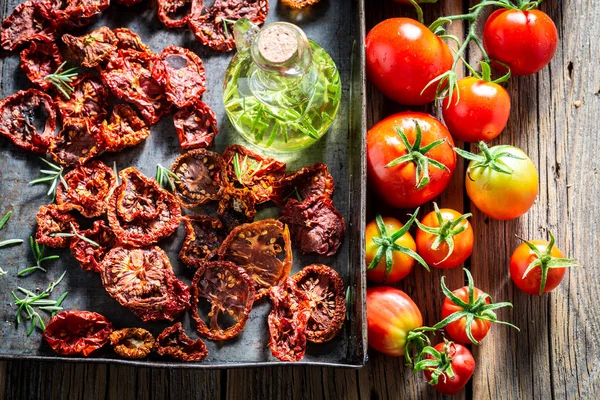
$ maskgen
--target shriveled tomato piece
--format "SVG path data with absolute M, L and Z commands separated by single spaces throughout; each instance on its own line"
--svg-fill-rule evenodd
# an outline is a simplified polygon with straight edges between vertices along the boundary
M 41 205 L 36 215 L 37 227 L 35 240 L 39 244 L 56 248 L 65 248 L 69 246 L 70 237 L 65 237 L 53 236 L 57 233 L 72 233 L 73 228 L 78 229 L 78 225 L 74 217 L 71 212 L 74 210 L 74 206 L 70 204 L 63 204 L 61 205 L 52 204 L 48 205 Z
M 127 104 L 117 104 L 113 109 L 109 120 L 103 122 L 100 128 L 101 135 L 106 143 L 106 151 L 117 152 L 122 151 L 124 148 L 134 146 L 140 143 L 150 136 L 150 129 L 144 121 L 138 117 L 137 113 Z
M 99 131 L 94 126 L 92 121 L 85 119 L 70 119 L 63 121 L 63 128 L 50 146 L 49 151 L 55 161 L 65 166 L 82 165 L 102 152 L 105 146 L 104 142 Z
M 170 28 L 181 28 L 187 25 L 189 18 L 194 15 L 200 15 L 203 8 L 203 0 L 158 0 L 158 18 L 164 25 Z
M 34 41 L 47 42 L 53 42 L 56 38 L 56 33 L 50 22 L 43 16 L 41 12 L 43 1 L 38 1 L 28 0 L 16 6 L 12 13 L 3 21 L 0 36 L 1 46 L 6 50 L 14 50 L 21 45 L 25 43 Z
M 105 116 L 108 96 L 108 92 L 99 79 L 91 74 L 86 74 L 79 78 L 73 84 L 74 90 L 69 99 L 65 99 L 60 95 L 56 97 L 58 108 L 63 121 L 71 118 L 78 119 L 88 119 L 95 123 L 101 121 Z
M 216 254 L 225 237 L 225 232 L 222 224 L 219 219 L 203 215 L 192 215 L 184 217 L 186 229 L 186 236 L 181 250 L 179 256 L 185 265 L 192 268 L 197 268 L 202 263 L 208 261 L 213 258 Z
M 25 73 L 30 81 L 42 89 L 46 91 L 51 88 L 51 84 L 45 77 L 55 72 L 63 62 L 63 58 L 58 48 L 55 43 L 32 42 L 29 48 L 20 52 L 20 64 L 21 68 Z
M 155 340 L 152 334 L 144 328 L 127 328 L 112 332 L 110 335 L 110 341 L 114 351 L 122 357 L 130 359 L 141 359 L 147 357 L 155 346 Z
M 246 271 L 254 281 L 257 291 L 256 298 L 259 299 L 267 295 L 270 287 L 280 284 L 289 274 L 292 262 L 292 254 L 288 228 L 278 220 L 268 219 L 239 226 L 232 230 L 219 249 L 218 253 L 221 260 L 230 261 L 246 270 Z
M 56 121 L 56 113 L 54 103 L 51 97 L 41 91 L 34 89 L 30 89 L 26 91 L 20 91 L 0 101 L 0 135 L 4 136 L 17 146 L 25 150 L 40 153 L 46 153 L 55 137 Z
M 171 168 L 171 170 L 179 179 L 175 181 L 176 192 L 182 205 L 187 208 L 193 208 L 212 200 L 216 200 L 220 198 L 222 184 L 221 181 L 221 155 L 204 149 L 196 149 L 183 154 L 176 159 Z
M 180 141 L 180 145 L 183 150 L 199 148 L 205 148 L 211 145 L 215 136 L 218 132 L 218 126 L 215 113 L 206 104 L 201 101 L 197 100 L 193 104 L 179 110 L 173 116 L 174 125 Z
M 270 340 L 269 344 L 273 355 L 283 361 L 300 361 L 305 354 L 307 341 L 306 332 L 308 322 L 311 313 L 310 308 L 310 302 L 308 296 L 298 288 L 294 280 L 288 277 L 280 286 L 275 286 L 270 289 L 269 294 L 272 305 L 272 310 L 268 317 L 268 324 L 270 336 Z
M 80 355 L 87 356 L 94 351 L 102 347 L 108 342 L 112 329 L 112 324 L 102 315 L 94 312 L 73 310 L 58 312 L 48 323 L 44 332 L 43 337 L 53 350 L 60 355 Z
M 209 262 L 201 264 L 194 276 L 191 289 L 192 297 L 192 316 L 196 322 L 196 329 L 198 333 L 212 340 L 226 340 L 238 336 L 244 328 L 254 301 L 255 288 L 252 280 L 243 269 L 230 262 L 219 261 L 217 262 Z
M 339 334 L 343 326 L 346 314 L 346 299 L 344 291 L 344 285 L 342 280 L 337 272 L 328 266 L 320 264 L 314 264 L 306 267 L 292 276 L 300 290 L 305 293 L 308 297 L 310 305 L 310 315 L 307 326 L 306 332 L 306 336 L 309 341 L 316 343 L 321 343 L 329 341 Z
M 122 188 L 118 196 L 116 204 L 118 213 L 124 221 L 131 222 L 138 218 L 145 219 L 154 219 L 159 215 L 161 206 L 159 201 L 162 195 L 164 194 L 159 186 L 154 184 L 154 181 L 147 178 L 138 171 L 133 168 L 129 168 L 120 173 L 122 181 L 120 188 Z
M 50 0 L 48 1 L 43 1 L 44 6 L 42 10 L 43 15 L 57 28 L 73 28 L 82 27 L 91 23 L 94 17 L 104 11 L 110 5 L 110 0 Z
M 236 188 L 232 186 L 227 186 L 223 188 L 217 211 L 217 213 L 223 222 L 226 229 L 230 231 L 239 225 L 251 222 L 253 221 L 257 211 L 255 205 L 255 199 L 250 190 L 243 188 Z
M 344 218 L 335 207 L 331 199 L 325 196 L 311 196 L 300 202 L 295 199 L 290 199 L 278 218 L 284 223 L 288 224 L 295 244 L 303 253 L 313 253 L 330 256 L 334 255 L 338 250 L 343 241 L 346 228 Z
M 178 108 L 182 108 L 193 104 L 200 99 L 206 88 L 206 75 L 202 60 L 196 54 L 189 50 L 178 46 L 168 46 L 162 51 L 158 60 L 153 64 L 152 75 L 155 80 L 160 84 L 164 86 L 167 98 L 170 102 Z
M 115 34 L 117 41 L 116 45 L 118 49 L 123 50 L 133 50 L 143 52 L 151 53 L 150 49 L 147 45 L 143 43 L 139 35 L 131 31 L 130 29 L 121 27 L 113 30 L 114 35 Z
M 204 359 L 208 356 L 208 351 L 204 342 L 200 339 L 192 340 L 185 332 L 180 321 L 174 325 L 165 329 L 158 337 L 156 350 L 159 355 L 164 356 L 168 356 L 183 361 L 200 361 Z
M 116 45 L 117 41 L 116 35 L 108 27 L 104 26 L 93 31 L 83 36 L 78 37 L 68 34 L 62 35 L 62 40 L 74 56 L 78 59 L 83 67 L 92 68 L 97 66 L 108 59 L 117 49 Z
M 275 184 L 272 198 L 275 203 L 281 206 L 285 205 L 290 199 L 297 199 L 299 202 L 313 195 L 331 197 L 334 190 L 334 183 L 333 178 L 329 173 L 327 166 L 322 163 L 317 163 L 309 167 L 305 167 L 300 170 L 285 177 Z
M 91 240 L 100 245 L 96 246 L 75 236 L 71 238 L 70 247 L 71 252 L 80 265 L 82 269 L 89 271 L 100 273 L 102 270 L 101 264 L 106 254 L 116 243 L 116 239 L 112 231 L 103 220 L 98 220 L 93 223 L 93 228 L 88 230 L 79 231 L 79 235 Z

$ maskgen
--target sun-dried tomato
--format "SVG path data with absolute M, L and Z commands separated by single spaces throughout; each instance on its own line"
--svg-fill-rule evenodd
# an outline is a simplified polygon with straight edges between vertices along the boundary
M 120 243 L 130 246 L 137 247 L 148 246 L 174 233 L 181 220 L 181 211 L 178 201 L 172 194 L 161 188 L 155 180 L 146 177 L 134 168 L 130 167 L 119 173 L 122 183 L 113 192 L 108 202 L 108 221 Z
M 196 329 L 198 333 L 212 340 L 226 340 L 238 336 L 244 328 L 254 301 L 255 288 L 252 280 L 243 269 L 230 262 L 222 261 L 201 263 L 194 277 L 191 288 L 192 298 L 191 306 L 192 316 L 196 323 Z
M 88 230 L 79 231 L 78 234 L 95 242 L 100 246 L 96 246 L 75 236 L 71 240 L 70 245 L 70 249 L 74 257 L 79 263 L 82 269 L 99 273 L 102 271 L 101 264 L 106 254 L 116 243 L 116 239 L 112 231 L 103 220 L 98 220 L 93 223 L 93 228 Z
M 268 219 L 239 226 L 232 230 L 219 249 L 218 253 L 221 260 L 230 261 L 246 270 L 255 283 L 257 293 L 255 298 L 259 299 L 267 295 L 270 287 L 280 284 L 289 274 L 292 262 L 292 253 L 288 227 L 276 220 Z
M 14 50 L 22 44 L 33 41 L 52 42 L 56 39 L 56 32 L 48 20 L 43 16 L 41 12 L 43 1 L 37 1 L 29 0 L 16 6 L 12 13 L 2 23 L 0 38 L 2 47 L 6 50 Z
M 110 334 L 110 341 L 114 351 L 122 357 L 130 359 L 141 359 L 147 357 L 153 349 L 155 345 L 155 340 L 152 334 L 144 328 L 127 328 L 115 331 Z
M 71 213 L 75 207 L 70 204 L 63 204 L 61 205 L 52 204 L 48 205 L 41 205 L 36 215 L 37 227 L 35 240 L 39 244 L 57 248 L 65 248 L 69 246 L 70 237 L 53 236 L 54 234 L 61 233 L 72 233 L 73 228 L 78 229 L 78 225 L 74 217 Z
M 25 150 L 40 153 L 46 153 L 55 137 L 56 121 L 56 114 L 54 102 L 50 96 L 36 89 L 30 89 L 26 91 L 20 91 L 0 101 L 0 135 L 4 136 L 17 146 Z
M 64 99 L 60 94 L 56 98 L 58 108 L 63 121 L 71 118 L 76 119 L 88 119 L 95 123 L 101 121 L 105 116 L 108 96 L 108 92 L 99 79 L 91 74 L 86 74 L 77 79 L 73 86 L 74 90 L 69 99 Z
M 62 35 L 62 40 L 74 56 L 78 59 L 82 66 L 89 68 L 95 67 L 110 57 L 117 49 L 116 45 L 117 41 L 116 35 L 108 27 L 104 26 L 93 31 L 83 36 L 75 36 L 68 34 Z
M 128 249 L 120 247 L 114 248 L 106 255 L 102 263 L 101 275 L 103 284 L 108 293 L 122 305 L 127 308 L 144 321 L 173 320 L 186 309 L 190 306 L 190 292 L 188 286 L 176 278 L 167 254 L 157 246 L 140 249 Z
M 176 192 L 183 207 L 189 208 L 193 208 L 212 200 L 216 200 L 220 198 L 222 185 L 221 180 L 221 155 L 204 149 L 196 149 L 183 154 L 178 157 L 172 165 L 171 170 L 178 178 L 175 182 Z
M 269 345 L 274 356 L 283 361 L 300 361 L 304 356 L 306 349 L 307 339 L 306 334 L 307 324 L 310 317 L 310 304 L 308 296 L 298 288 L 294 280 L 288 277 L 280 286 L 275 286 L 270 289 L 269 294 L 272 304 L 272 309 L 268 317 L 268 324 L 270 336 L 270 340 Z
M 193 215 L 184 217 L 186 229 L 186 236 L 181 250 L 179 256 L 185 265 L 192 268 L 197 268 L 202 263 L 208 261 L 213 258 L 216 254 L 225 237 L 225 232 L 222 224 L 219 219 L 203 215 Z
M 158 336 L 156 350 L 159 355 L 164 356 L 168 356 L 183 361 L 200 361 L 204 359 L 208 356 L 208 351 L 204 342 L 200 339 L 192 340 L 185 332 L 180 321 L 174 325 L 167 328 Z
M 191 105 L 181 109 L 173 115 L 174 126 L 179 138 L 181 148 L 184 150 L 209 147 L 212 143 L 214 138 L 218 132 L 218 126 L 216 116 L 210 107 L 201 101 L 198 100 Z
M 183 28 L 188 22 L 188 20 L 192 15 L 201 15 L 203 2 L 202 0 L 158 0 L 158 18 L 164 25 L 170 28 Z
M 147 45 L 143 43 L 139 35 L 133 32 L 127 28 L 117 28 L 112 31 L 116 35 L 117 41 L 116 45 L 118 49 L 125 50 L 131 50 L 150 53 L 150 49 Z
M 95 16 L 103 12 L 110 4 L 110 0 L 51 0 L 43 2 L 42 13 L 55 27 L 64 28 L 75 28 L 85 26 L 93 22 Z
M 318 3 L 321 0 L 282 0 L 282 3 L 293 8 L 297 9 L 301 9 L 310 5 Z
M 217 51 L 231 51 L 235 46 L 232 24 L 226 21 L 234 21 L 244 18 L 249 20 L 256 25 L 262 25 L 267 17 L 269 7 L 268 0 L 215 0 L 213 6 L 207 9 L 205 13 L 201 14 L 193 15 L 188 19 L 188 24 L 198 41 Z
M 295 199 L 290 199 L 278 218 L 283 222 L 289 225 L 293 241 L 297 248 L 304 253 L 313 253 L 330 256 L 334 255 L 338 250 L 343 241 L 346 228 L 344 218 L 335 207 L 331 199 L 325 196 L 311 196 L 300 202 Z
M 106 143 L 106 151 L 118 152 L 127 147 L 134 146 L 140 143 L 150 136 L 150 129 L 146 124 L 128 104 L 118 104 L 113 108 L 109 121 L 104 120 L 100 128 L 101 135 Z
M 334 190 L 334 184 L 333 177 L 329 174 L 327 166 L 322 163 L 317 163 L 309 167 L 305 167 L 300 170 L 285 177 L 275 184 L 273 195 L 273 200 L 276 204 L 281 206 L 285 205 L 288 200 L 293 199 L 300 201 L 313 195 L 331 197 Z
M 102 347 L 108 342 L 112 329 L 112 324 L 103 316 L 95 312 L 72 310 L 58 312 L 48 323 L 44 332 L 43 337 L 53 350 L 60 355 L 80 355 L 87 356 L 94 351 Z
M 270 200 L 273 193 L 273 187 L 285 176 L 286 164 L 269 157 L 262 156 L 240 145 L 229 145 L 223 153 L 223 180 L 225 185 L 231 185 L 237 188 L 246 188 L 250 190 L 255 198 L 256 204 L 260 204 Z
M 346 299 L 344 291 L 344 285 L 342 280 L 337 272 L 328 266 L 320 264 L 314 264 L 306 267 L 302 270 L 291 277 L 297 284 L 298 288 L 308 296 L 310 305 L 310 315 L 307 326 L 306 333 L 306 337 L 310 342 L 321 343 L 329 341 L 339 334 L 343 326 L 346 314 Z
M 253 222 L 257 211 L 255 205 L 255 199 L 251 192 L 245 188 L 235 188 L 231 186 L 227 186 L 223 188 L 217 212 L 225 227 L 229 231 L 242 224 Z
M 49 148 L 49 152 L 55 161 L 65 166 L 82 165 L 94 157 L 100 154 L 104 149 L 105 145 L 99 131 L 90 120 L 85 119 L 70 119 L 63 121 L 63 128 L 52 142 Z
M 46 91 L 51 87 L 51 83 L 45 79 L 48 75 L 53 74 L 63 62 L 63 58 L 58 48 L 55 43 L 32 42 L 29 48 L 24 50 L 20 54 L 20 64 L 21 68 L 25 73 L 30 81 L 42 89 Z

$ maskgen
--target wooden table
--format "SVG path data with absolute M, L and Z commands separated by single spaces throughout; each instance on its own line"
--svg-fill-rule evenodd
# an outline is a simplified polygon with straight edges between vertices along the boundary
M 600 294 L 599 249 L 598 228 L 600 213 L 597 203 L 600 192 L 598 122 L 600 110 L 600 44 L 600 2 L 591 0 L 545 0 L 541 7 L 557 24 L 561 41 L 553 62 L 536 76 L 513 78 L 509 86 L 513 107 L 509 126 L 496 142 L 519 146 L 530 155 L 539 169 L 541 189 L 537 202 L 528 214 L 516 221 L 502 222 L 489 220 L 471 206 L 463 190 L 464 165 L 462 161 L 451 186 L 438 200 L 439 205 L 472 212 L 477 244 L 473 255 L 466 265 L 472 272 L 478 287 L 490 293 L 496 301 L 512 301 L 515 310 L 500 310 L 499 317 L 519 325 L 521 332 L 502 326 L 495 326 L 482 345 L 472 349 L 478 365 L 473 379 L 456 398 L 503 399 L 597 398 L 600 387 L 600 319 L 595 304 Z M 284 368 L 212 371 L 144 369 L 120 366 L 17 362 L 0 362 L 0 393 L 6 399 L 65 398 L 73 399 L 134 398 L 138 399 L 193 398 L 293 399 L 297 398 L 368 399 L 439 398 L 420 376 L 413 376 L 403 365 L 403 359 L 387 358 L 371 351 L 369 366 L 359 371 L 321 368 Z M 525 295 L 516 290 L 508 275 L 508 259 L 521 238 L 545 238 L 547 229 L 556 234 L 558 246 L 567 254 L 580 260 L 585 268 L 570 271 L 559 288 L 551 294 L 541 298 Z M 431 274 L 418 269 L 398 286 L 413 297 L 422 310 L 427 324 L 438 321 L 442 297 L 438 288 L 442 272 L 435 270 Z M 367 30 L 386 17 L 412 15 L 411 7 L 401 7 L 389 0 L 367 0 Z M 383 117 L 403 109 L 385 100 L 374 88 L 369 88 L 369 126 Z M 440 4 L 424 6 L 428 22 L 439 16 L 464 12 L 470 4 L 456 0 L 440 0 Z M 449 287 L 453 289 L 463 285 L 465 279 L 462 270 L 446 271 Z M 462 34 L 463 26 L 457 22 L 451 29 L 454 34 Z M 473 51 L 468 57 L 474 61 L 479 55 Z

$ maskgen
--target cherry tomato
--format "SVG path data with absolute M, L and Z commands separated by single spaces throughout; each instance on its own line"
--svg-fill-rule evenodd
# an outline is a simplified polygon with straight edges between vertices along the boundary
M 461 390 L 467 383 L 472 376 L 475 368 L 475 361 L 470 351 L 464 346 L 450 342 L 442 342 L 433 347 L 437 351 L 436 356 L 439 354 L 439 358 L 435 356 L 431 354 L 427 354 L 424 358 L 432 360 L 437 359 L 440 364 L 435 368 L 443 372 L 443 374 L 436 374 L 435 370 L 428 369 L 424 370 L 424 374 L 429 383 L 432 384 L 437 391 L 443 394 L 452 395 Z M 454 375 L 451 379 L 446 372 L 451 367 Z
M 505 129 L 510 113 L 511 104 L 508 92 L 498 84 L 473 77 L 468 77 L 458 81 L 459 98 L 457 103 L 457 96 L 453 95 L 451 100 L 447 96 L 443 102 L 443 118 L 454 139 L 467 142 L 490 141 L 499 135 Z
M 366 299 L 367 309 L 368 343 L 374 349 L 390 356 L 404 356 L 406 341 L 409 332 L 422 326 L 423 322 L 421 313 L 417 306 L 411 298 L 402 291 L 395 288 L 382 286 L 378 287 L 368 288 Z
M 554 55 L 557 47 L 558 37 L 556 26 L 550 17 L 540 10 L 529 10 L 525 11 L 514 9 L 500 9 L 491 14 L 484 27 L 483 38 L 484 47 L 491 58 L 507 65 L 513 75 L 526 75 L 533 74 L 541 70 L 550 62 Z M 496 67 L 504 68 L 496 64 Z
M 370 187 L 389 205 L 399 208 L 411 208 L 419 206 L 431 200 L 443 192 L 449 183 L 456 165 L 456 156 L 452 150 L 454 143 L 446 127 L 439 121 L 428 114 L 417 112 L 403 112 L 391 116 L 377 123 L 367 134 L 368 178 Z M 403 156 L 410 156 L 402 162 Z M 411 144 L 409 150 L 405 143 Z
M 381 22 L 370 31 L 366 38 L 366 73 L 371 83 L 386 96 L 399 103 L 409 105 L 421 105 L 432 102 L 436 97 L 437 82 L 424 89 L 430 82 L 451 69 L 453 62 L 453 57 L 448 45 L 430 31 L 427 27 L 415 20 L 407 18 L 391 18 Z
M 467 319 L 464 317 L 444 327 L 446 332 L 454 341 L 465 344 L 471 343 L 466 331 L 466 325 Z M 487 334 L 491 327 L 491 321 L 478 318 L 474 318 L 471 326 L 472 336 L 479 343 Z M 442 306 L 442 318 L 445 318 L 454 313 L 462 311 L 465 309 L 457 304 L 453 303 L 451 299 L 446 298 Z M 469 304 L 468 287 L 466 286 L 452 292 L 456 297 Z M 474 288 L 473 295 L 475 299 L 485 296 L 486 298 L 483 304 L 489 305 L 491 302 L 489 296 L 478 288 Z

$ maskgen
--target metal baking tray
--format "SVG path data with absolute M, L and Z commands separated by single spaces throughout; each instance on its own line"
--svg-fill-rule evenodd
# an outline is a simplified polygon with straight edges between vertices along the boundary
M 275 157 L 288 163 L 289 172 L 322 160 L 327 164 L 335 180 L 334 202 L 347 221 L 347 235 L 339 253 L 333 257 L 304 256 L 294 251 L 293 273 L 314 262 L 328 264 L 337 270 L 346 284 L 351 288 L 352 298 L 348 319 L 340 335 L 328 344 L 310 344 L 303 360 L 293 365 L 360 367 L 366 363 L 366 329 L 364 252 L 365 190 L 365 137 L 364 32 L 364 0 L 323 0 L 305 10 L 297 11 L 271 0 L 268 22 L 287 21 L 299 25 L 309 37 L 321 44 L 330 53 L 339 69 L 343 86 L 342 101 L 338 116 L 328 133 L 316 144 L 300 153 Z M 9 273 L 0 278 L 0 359 L 33 359 L 37 360 L 127 364 L 148 367 L 187 368 L 223 368 L 286 365 L 272 356 L 268 344 L 267 316 L 270 310 L 269 300 L 258 302 L 251 312 L 246 328 L 238 338 L 224 342 L 206 342 L 210 354 L 204 361 L 196 363 L 171 362 L 154 355 L 143 361 L 122 360 L 107 346 L 86 358 L 57 356 L 42 339 L 39 329 L 30 337 L 26 336 L 27 326 L 15 326 L 15 309 L 10 292 L 20 286 L 30 289 L 44 288 L 66 270 L 66 276 L 51 298 L 56 298 L 64 291 L 68 291 L 68 296 L 63 304 L 63 308 L 94 311 L 105 315 L 116 328 L 144 327 L 157 336 L 169 323 L 144 323 L 110 297 L 105 291 L 97 274 L 82 270 L 67 250 L 49 249 L 51 254 L 59 254 L 61 259 L 48 263 L 48 273 L 37 272 L 25 278 L 16 277 L 17 270 L 32 265 L 33 260 L 27 241 L 35 231 L 35 215 L 40 205 L 49 203 L 45 185 L 31 186 L 27 183 L 38 177 L 42 164 L 37 156 L 23 152 L 0 137 L 0 215 L 10 210 L 14 212 L 10 221 L 0 233 L 0 238 L 22 238 L 25 244 L 2 249 L 0 253 L 0 266 Z M 212 148 L 220 153 L 229 143 L 243 143 L 226 117 L 222 103 L 222 78 L 232 55 L 215 53 L 199 44 L 187 29 L 169 30 L 161 25 L 156 15 L 156 5 L 147 0 L 131 8 L 112 4 L 87 31 L 105 25 L 112 28 L 127 27 L 140 35 L 153 51 L 159 52 L 168 45 L 178 45 L 192 49 L 203 59 L 207 74 L 207 91 L 202 98 L 217 114 L 220 131 Z M 152 128 L 152 135 L 144 143 L 117 154 L 107 154 L 100 158 L 110 166 L 116 161 L 119 170 L 132 165 L 148 176 L 154 177 L 157 162 L 168 167 L 181 152 L 170 115 Z M 4 53 L 0 59 L 2 98 L 31 86 L 19 66 L 18 52 Z M 169 254 L 176 276 L 189 284 L 194 273 L 182 265 L 177 255 L 186 232 L 182 224 L 175 235 L 158 244 Z M 2 19 L 21 1 L 14 0 L 0 0 Z M 180 318 L 190 337 L 197 337 L 189 312 Z M 275 207 L 259 209 L 257 219 L 276 216 L 278 211 Z

